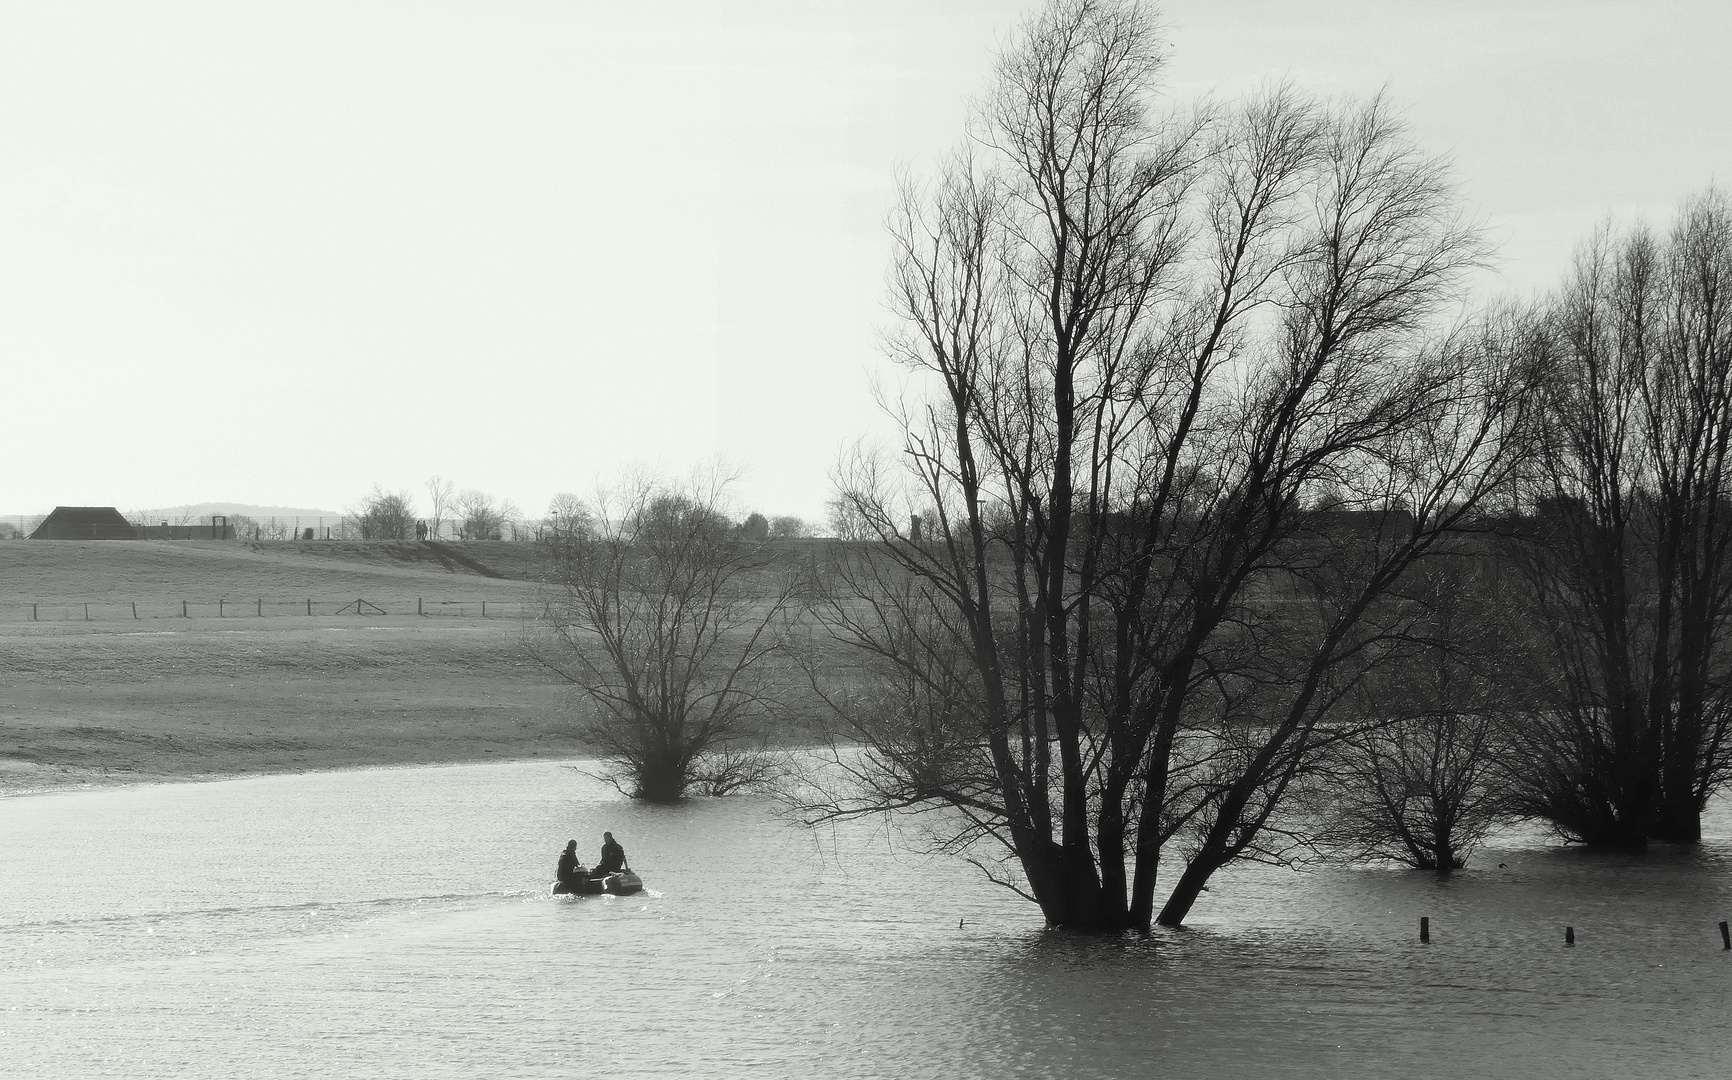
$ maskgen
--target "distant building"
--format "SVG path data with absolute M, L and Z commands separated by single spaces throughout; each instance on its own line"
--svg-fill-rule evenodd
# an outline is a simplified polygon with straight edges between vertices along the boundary
M 113 507 L 76 507 L 58 506 L 31 534 L 29 539 L 78 539 L 91 540 L 106 539 L 129 540 L 137 538 L 137 529 Z
M 232 540 L 236 538 L 235 530 L 225 516 L 214 516 L 205 524 L 193 524 L 138 526 L 131 523 L 113 507 L 62 507 L 55 509 L 29 537 L 35 539 L 121 540 L 146 539 L 187 540 Z

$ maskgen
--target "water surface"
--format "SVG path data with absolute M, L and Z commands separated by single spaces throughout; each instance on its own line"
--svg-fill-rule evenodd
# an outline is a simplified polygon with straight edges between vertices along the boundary
M 0 798 L 0 1073 L 23 1077 L 567 1076 L 617 1070 L 640 1076 L 768 1077 L 1491 1076 L 1527 1077 L 1722 1076 L 1732 1072 L 1726 1029 L 1732 956 L 1721 951 L 1716 922 L 1732 916 L 1732 820 L 1717 806 L 1701 849 L 1609 858 L 1556 847 L 1534 834 L 1506 835 L 1451 881 L 1381 867 L 1294 871 L 1248 866 L 1220 876 L 1185 930 L 1136 941 L 1045 933 L 1034 908 L 955 860 L 918 854 L 898 831 L 870 821 L 815 832 L 783 823 L 768 799 L 701 800 L 675 809 L 637 806 L 566 766 L 540 762 L 302 775 Z M 553 898 L 546 894 L 557 852 L 570 837 L 592 861 L 603 829 L 614 830 L 649 889 L 640 897 Z M 1432 944 L 1417 943 L 1418 916 L 1431 917 Z M 1563 926 L 1575 926 L 1578 946 L 1563 947 Z

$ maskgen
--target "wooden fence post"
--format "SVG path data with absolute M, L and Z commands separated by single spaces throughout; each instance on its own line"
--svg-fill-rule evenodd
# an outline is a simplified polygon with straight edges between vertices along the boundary
M 1572 947 L 1575 943 L 1575 937 L 1573 927 L 1567 925 L 1566 932 L 1565 944 Z
M 1421 917 L 1420 924 L 1420 943 L 1430 943 L 1429 922 L 1429 917 Z

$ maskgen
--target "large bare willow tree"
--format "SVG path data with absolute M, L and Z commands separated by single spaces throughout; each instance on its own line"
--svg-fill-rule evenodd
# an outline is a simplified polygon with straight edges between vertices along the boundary
M 1213 872 L 1239 858 L 1280 858 L 1296 836 L 1279 812 L 1331 743 L 1367 722 L 1342 708 L 1363 675 L 1404 648 L 1413 614 L 1400 595 L 1412 566 L 1467 523 L 1507 476 L 1530 366 L 1521 338 L 1495 319 L 1434 332 L 1482 245 L 1460 220 L 1444 166 L 1419 151 L 1383 101 L 1333 106 L 1279 86 L 1231 108 L 1184 111 L 1157 97 L 1163 49 L 1148 9 L 1118 0 L 1060 0 L 1029 20 L 1003 56 L 968 146 L 927 182 L 907 180 L 893 215 L 892 297 L 904 330 L 892 346 L 913 384 L 898 413 L 907 437 L 898 462 L 861 455 L 843 466 L 843 500 L 875 538 L 844 562 L 823 617 L 861 659 L 860 678 L 827 686 L 842 782 L 810 800 L 814 816 L 939 808 L 957 823 L 947 838 L 1037 904 L 1055 926 L 1140 929 L 1183 922 Z M 1163 856 L 1176 856 L 1178 872 L 1157 912 Z M 1307 514 L 1308 500 L 1328 486 L 1336 511 Z
M 1550 360 L 1538 437 L 1540 468 L 1529 491 L 1534 527 L 1516 551 L 1529 577 L 1535 622 L 1544 629 L 1554 692 L 1522 730 L 1519 795 L 1525 812 L 1551 820 L 1564 835 L 1601 847 L 1642 847 L 1651 838 L 1689 842 L 1700 839 L 1700 815 L 1709 797 L 1732 779 L 1732 662 L 1728 656 L 1728 621 L 1732 616 L 1732 252 L 1732 200 L 1714 189 L 1685 202 L 1669 235 L 1638 228 L 1622 236 L 1603 228 L 1581 249 L 1571 278 L 1551 303 L 1544 331 Z

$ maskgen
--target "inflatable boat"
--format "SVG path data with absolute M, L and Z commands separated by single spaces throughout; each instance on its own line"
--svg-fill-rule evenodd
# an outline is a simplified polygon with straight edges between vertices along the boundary
M 575 888 L 569 888 L 565 883 L 556 881 L 552 887 L 552 894 L 557 895 L 591 895 L 600 894 L 629 895 L 642 891 L 643 884 L 640 878 L 628 869 L 622 872 L 611 873 L 598 877 L 589 877 L 578 883 Z

